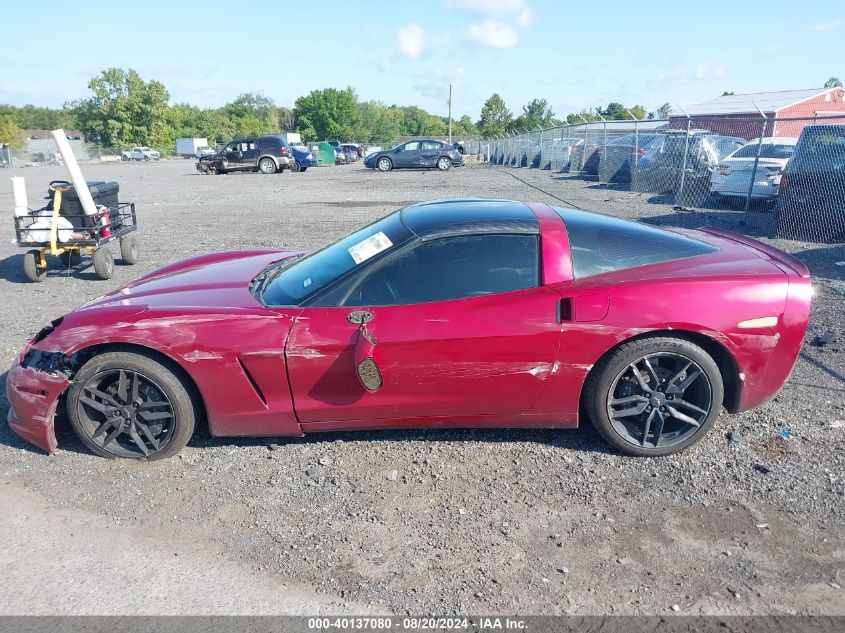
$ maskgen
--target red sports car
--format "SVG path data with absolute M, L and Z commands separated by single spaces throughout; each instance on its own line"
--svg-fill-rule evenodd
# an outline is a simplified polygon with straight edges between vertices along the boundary
M 586 413 L 608 443 L 631 455 L 665 455 L 691 446 L 712 426 L 723 406 L 732 413 L 758 406 L 776 396 L 791 372 L 807 326 L 812 290 L 807 266 L 784 252 L 742 236 L 717 229 L 668 231 L 584 211 L 503 200 L 472 199 L 435 201 L 406 207 L 313 254 L 255 250 L 208 254 L 164 267 L 57 320 L 36 335 L 8 374 L 9 425 L 16 433 L 49 452 L 55 450 L 54 418 L 61 399 L 82 442 L 99 456 L 156 459 L 177 454 L 202 420 L 214 436 L 295 436 L 316 431 L 410 427 L 456 427 L 573 428 Z

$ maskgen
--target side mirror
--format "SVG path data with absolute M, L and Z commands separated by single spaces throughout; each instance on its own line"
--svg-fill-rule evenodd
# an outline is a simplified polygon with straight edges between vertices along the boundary
M 346 316 L 350 323 L 359 325 L 354 352 L 354 360 L 356 372 L 361 385 L 368 391 L 375 392 L 383 387 L 383 378 L 379 367 L 374 358 L 374 352 L 377 342 L 375 335 L 368 329 L 367 323 L 375 317 L 370 311 L 353 311 Z

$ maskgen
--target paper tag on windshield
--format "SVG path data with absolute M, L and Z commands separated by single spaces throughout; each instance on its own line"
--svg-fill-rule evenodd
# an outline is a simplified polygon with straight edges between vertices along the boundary
M 351 255 L 356 264 L 359 264 L 392 246 L 392 241 L 381 231 L 353 246 L 348 249 L 349 254 Z

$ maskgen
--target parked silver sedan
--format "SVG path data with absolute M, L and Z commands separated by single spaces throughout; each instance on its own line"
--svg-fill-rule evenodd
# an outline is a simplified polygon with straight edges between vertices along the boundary
M 769 137 L 761 140 L 757 139 L 751 141 L 721 160 L 711 175 L 711 190 L 716 196 L 726 198 L 746 198 L 750 189 L 752 198 L 763 199 L 772 199 L 777 197 L 781 175 L 786 164 L 793 155 L 798 138 L 790 137 Z M 755 160 L 759 150 L 760 153 L 755 173 Z M 752 173 L 755 180 L 751 188 Z

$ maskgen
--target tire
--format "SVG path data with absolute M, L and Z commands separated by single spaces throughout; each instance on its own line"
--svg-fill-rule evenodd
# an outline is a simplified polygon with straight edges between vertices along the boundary
M 148 460 L 163 459 L 175 455 L 187 444 L 194 432 L 196 421 L 196 409 L 188 386 L 168 367 L 143 353 L 129 352 L 108 352 L 93 357 L 76 373 L 67 397 L 68 416 L 72 427 L 83 444 L 94 453 L 103 457 Z
M 75 265 L 80 262 L 81 258 L 79 251 L 73 250 L 65 251 L 59 254 L 59 258 L 62 264 L 65 269 L 69 268 Z
M 277 169 L 276 163 L 272 159 L 268 158 L 261 158 L 258 164 L 258 168 L 261 173 L 266 174 L 271 174 L 276 173 Z
M 97 277 L 104 280 L 110 279 L 112 277 L 114 268 L 114 259 L 108 247 L 104 247 L 96 250 L 93 255 L 93 264 Z
M 306 171 L 307 171 L 308 167 L 301 167 L 300 172 L 303 173 Z
M 120 244 L 121 258 L 124 264 L 129 265 L 133 265 L 137 263 L 139 259 L 139 247 L 137 238 L 133 235 L 129 235 L 120 239 Z
M 437 161 L 436 166 L 439 171 L 447 171 L 452 167 L 452 162 L 450 158 L 443 156 L 445 157 L 440 157 Z
M 622 344 L 601 360 L 592 370 L 584 388 L 584 405 L 597 430 L 607 442 L 624 453 L 636 456 L 662 456 L 680 452 L 700 440 L 713 425 L 720 412 L 724 394 L 723 381 L 717 365 L 711 356 L 700 347 L 685 339 L 665 336 L 651 336 Z M 654 389 L 645 392 L 643 385 Z M 679 393 L 678 388 L 689 382 Z M 635 369 L 641 377 L 636 379 Z
M 303 171 L 301 165 L 298 161 L 294 161 L 289 167 L 290 171 L 296 173 Z
M 376 164 L 378 170 L 382 172 L 388 172 L 393 169 L 393 164 L 390 158 L 386 157 L 380 157 Z
M 24 255 L 24 263 L 23 261 L 24 272 L 27 278 L 32 282 L 37 283 L 42 282 L 46 279 L 47 273 L 47 268 L 41 266 L 41 254 L 39 250 L 34 249 L 27 251 Z

